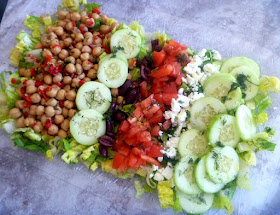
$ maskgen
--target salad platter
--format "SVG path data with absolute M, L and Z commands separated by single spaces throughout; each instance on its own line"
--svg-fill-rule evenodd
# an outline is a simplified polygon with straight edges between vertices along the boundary
M 51 168 L 46 173 L 53 175 L 58 180 L 63 180 L 81 190 L 87 192 L 92 188 L 98 190 L 93 194 L 98 197 L 94 205 L 103 198 L 115 202 L 105 191 L 111 192 L 107 185 L 115 182 L 115 197 L 122 195 L 124 199 L 116 201 L 116 206 L 106 207 L 114 215 L 114 210 L 136 200 L 131 198 L 131 192 L 141 201 L 153 200 L 153 206 L 162 208 L 164 213 L 172 210 L 176 213 L 201 214 L 220 209 L 219 213 L 235 213 L 235 196 L 243 195 L 242 190 L 255 190 L 256 165 L 267 165 L 263 156 L 274 157 L 273 152 L 277 150 L 277 139 L 273 139 L 278 127 L 273 128 L 270 123 L 278 107 L 272 101 L 280 90 L 280 80 L 272 72 L 265 75 L 256 60 L 242 55 L 223 58 L 216 49 L 202 49 L 197 51 L 172 37 L 172 33 L 158 32 L 152 33 L 145 31 L 143 26 L 136 21 L 121 22 L 108 15 L 99 4 L 80 1 L 63 0 L 54 14 L 25 14 L 24 24 L 26 28 L 18 32 L 15 46 L 10 52 L 9 63 L 13 66 L 11 71 L 3 70 L 1 74 L 1 129 L 9 135 L 13 148 L 33 151 L 24 155 L 4 147 L 9 152 L 5 156 L 15 155 L 28 164 L 37 156 L 41 159 L 36 161 L 35 167 L 47 164 Z M 73 181 L 58 171 L 65 168 L 69 176 L 74 173 Z M 262 212 L 255 209 L 263 197 L 250 204 L 253 211 Z M 146 213 L 144 209 L 137 208 L 137 203 L 132 204 L 136 204 L 134 213 Z M 104 207 L 102 203 L 98 207 L 93 209 L 102 213 Z M 79 178 L 89 177 L 84 184 Z M 46 157 L 51 163 L 44 162 L 41 157 Z M 272 167 L 268 167 L 263 174 L 267 174 Z M 243 207 L 237 207 L 237 213 L 243 210 Z M 123 213 L 130 213 L 125 209 L 121 209 Z M 107 188 L 102 190 L 98 183 Z

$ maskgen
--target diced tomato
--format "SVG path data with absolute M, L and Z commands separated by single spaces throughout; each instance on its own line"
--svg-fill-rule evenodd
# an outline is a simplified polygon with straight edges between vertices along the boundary
M 163 64 L 166 54 L 164 50 L 162 50 L 159 52 L 154 51 L 153 54 L 153 61 L 155 66 L 158 67 L 159 67 Z
M 139 158 L 132 153 L 130 153 L 128 157 L 128 166 L 133 169 L 137 168 L 136 164 L 137 164 Z
M 133 67 L 135 65 L 137 58 L 133 58 L 129 60 L 129 67 Z
M 153 94 L 156 94 L 164 92 L 163 91 L 163 89 L 166 84 L 165 82 L 156 82 L 158 83 L 153 83 L 152 88 L 152 90 L 151 90 Z
M 155 125 L 152 129 L 151 131 L 151 135 L 157 137 L 159 136 L 159 132 L 161 129 L 159 125 Z
M 152 145 L 148 153 L 147 154 L 148 156 L 153 157 L 162 157 L 163 155 L 161 152 L 162 149 L 163 151 L 163 147 L 159 145 Z
M 179 74 L 181 75 L 178 75 L 175 82 L 177 86 L 181 86 L 182 84 L 182 78 L 186 76 L 183 74 Z
M 141 154 L 140 157 L 142 159 L 145 161 L 160 167 L 161 169 L 161 164 L 155 159 L 151 157 L 144 154 Z
M 74 21 L 72 21 L 73 28 L 76 27 L 76 22 Z
M 163 93 L 176 93 L 177 95 L 177 87 L 175 82 L 171 82 L 167 84 L 163 89 Z
M 165 65 L 158 70 L 149 74 L 149 76 L 156 78 L 158 78 L 168 75 L 172 72 L 173 68 L 173 66 L 169 64 Z
M 152 105 L 148 110 L 143 110 L 143 112 L 146 118 L 149 119 L 152 117 L 153 117 L 153 116 L 160 108 L 160 106 L 156 104 Z
M 172 64 L 173 68 L 172 73 L 171 71 L 170 76 L 176 78 L 179 74 L 180 76 L 181 70 L 181 64 L 177 62 L 175 62 Z
M 85 80 L 80 80 L 79 83 L 80 88 L 85 82 Z
M 141 146 L 145 148 L 145 150 L 149 150 L 151 146 L 151 141 L 148 141 L 141 143 Z
M 147 129 L 151 129 L 149 128 L 151 127 L 149 122 L 148 121 L 144 121 L 143 124 L 143 126 L 147 128 Z
M 122 142 L 124 141 L 116 141 L 114 145 L 114 149 L 118 152 L 124 156 L 128 156 L 130 152 L 131 151 L 130 146 L 129 146 L 124 143 Z
M 168 105 L 172 105 L 171 104 L 173 98 L 177 99 L 178 98 L 178 94 L 176 93 L 167 93 L 163 94 L 163 100 L 164 104 Z
M 92 13 L 97 13 L 99 16 L 101 14 L 101 10 L 100 12 L 99 8 L 93 8 L 92 11 Z
M 167 131 L 170 127 L 172 123 L 171 120 L 168 120 L 164 122 L 163 125 L 162 125 L 164 130 Z
M 83 28 L 81 24 L 79 27 L 79 29 L 83 35 L 85 33 Z
M 156 112 L 152 118 L 150 119 L 149 120 L 150 125 L 152 125 L 160 123 L 163 121 L 163 112 L 160 108 L 160 110 Z
M 139 168 L 141 166 L 145 164 L 145 160 L 144 162 L 141 158 L 138 158 L 138 160 L 136 164 L 135 163 L 135 168 Z
M 125 139 L 125 143 L 129 145 L 130 146 L 138 146 L 140 143 L 136 138 L 137 133 L 134 137 L 130 137 Z
M 159 82 L 164 82 L 169 81 L 169 77 L 167 76 L 162 76 L 164 77 L 154 79 L 153 82 L 153 84 Z
M 121 154 L 117 152 L 115 153 L 117 154 L 115 154 L 112 166 L 114 169 L 117 169 L 125 162 L 125 158 L 127 158 Z
M 125 121 L 122 121 L 119 127 L 119 131 L 123 132 L 124 133 L 128 132 L 129 131 L 130 123 L 128 121 L 124 120 Z
M 152 103 L 153 99 L 153 95 L 150 95 L 149 97 L 142 101 L 141 102 L 141 108 L 144 110 L 150 107 Z
M 130 127 L 130 130 L 129 130 L 127 138 L 130 139 L 128 138 L 132 138 L 136 136 L 137 134 L 138 133 L 144 130 L 144 129 L 139 126 L 133 126 L 135 127 Z
M 16 84 L 17 82 L 16 78 L 12 78 L 11 81 L 12 84 Z
M 139 142 L 144 142 L 151 141 L 151 133 L 148 131 L 143 131 L 139 133 L 138 132 L 137 139 Z
M 144 114 L 143 116 L 142 108 L 140 107 L 138 107 L 134 110 L 133 115 L 134 116 L 138 119 L 139 119 L 143 118 Z
M 155 94 L 154 97 L 155 100 L 160 103 L 163 103 L 162 93 L 157 93 L 159 94 Z
M 146 81 L 142 81 L 144 82 L 141 82 L 140 87 L 141 95 L 145 98 L 149 96 L 148 83 Z

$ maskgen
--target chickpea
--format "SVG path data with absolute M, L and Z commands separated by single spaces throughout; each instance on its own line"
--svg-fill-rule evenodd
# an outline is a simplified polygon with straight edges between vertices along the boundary
M 71 14 L 71 20 L 77 22 L 79 22 L 81 18 L 81 15 L 79 13 L 75 12 L 74 12 L 72 13 Z
M 89 38 L 85 38 L 83 42 L 83 45 L 89 45 L 93 43 L 93 37 L 87 37 Z
M 105 25 L 101 25 L 100 28 L 100 33 L 102 34 L 106 34 L 111 30 L 110 27 L 111 26 Z
M 128 80 L 131 80 L 132 79 L 132 75 L 129 73 L 127 77 Z
M 22 98 L 23 96 L 22 92 L 21 94 L 21 89 L 19 87 L 16 91 L 18 94 L 19 98 Z
M 46 95 L 52 98 L 54 98 L 56 95 L 58 91 L 58 89 L 57 88 L 53 88 L 52 86 L 52 89 L 46 92 Z
M 81 59 L 77 59 L 76 63 L 81 65 L 82 63 Z
M 41 122 L 37 121 L 39 122 L 36 122 L 35 126 L 33 128 L 35 132 L 39 133 L 43 130 L 43 126 Z
M 68 57 L 69 55 L 68 51 L 66 49 L 62 49 L 60 53 L 59 54 L 59 58 L 64 60 L 64 59 Z
M 62 110 L 62 115 L 66 118 L 67 117 L 69 112 L 67 108 L 63 107 Z
M 52 98 L 50 99 L 46 102 L 47 107 L 48 106 L 53 106 L 53 107 L 57 105 L 58 101 L 56 99 Z
M 78 42 L 80 42 L 84 40 L 84 37 L 82 33 L 77 33 L 75 37 L 75 41 Z
M 45 111 L 45 107 L 41 105 L 40 105 L 36 107 L 36 115 L 40 115 L 39 116 L 43 115 Z
M 66 19 L 70 20 L 71 18 L 71 12 L 68 12 L 66 15 Z
M 25 102 L 24 100 L 17 100 L 16 103 L 16 107 L 20 109 L 23 109 L 23 106 Z
M 91 69 L 93 64 L 89 61 L 83 61 L 82 65 L 83 69 L 83 70 L 87 70 L 87 71 Z
M 46 116 L 51 117 L 55 115 L 55 111 L 53 107 L 52 106 L 48 106 L 45 108 L 45 112 Z
M 64 33 L 63 27 L 59 26 L 54 28 L 54 33 L 59 36 L 62 36 Z
M 82 50 L 81 48 L 82 53 L 90 53 L 91 52 L 91 48 L 88 46 L 83 46 Z
M 48 119 L 49 121 L 50 117 L 47 117 L 45 113 L 44 116 L 43 114 L 41 118 L 41 122 L 45 127 L 45 125 Z
M 38 43 L 33 47 L 36 49 L 42 49 L 43 47 L 41 43 L 40 42 Z
M 76 36 L 76 35 L 77 34 L 73 33 L 69 36 L 74 40 Z
M 70 89 L 71 91 L 71 86 L 69 85 L 65 85 L 64 89 L 67 93 Z M 72 82 L 73 82 L 73 81 L 72 80 Z
M 76 73 L 79 74 L 77 75 L 82 74 L 83 70 L 81 64 L 79 64 L 77 63 L 75 67 L 76 67 Z
M 53 124 L 49 127 L 48 132 L 49 134 L 53 135 L 57 134 L 58 130 L 59 130 L 57 125 Z
M 64 89 L 60 89 L 62 90 L 59 90 L 56 96 L 57 99 L 60 100 L 64 100 L 65 99 L 66 91 Z
M 69 101 L 74 101 L 76 97 L 76 91 L 75 90 L 71 90 L 67 92 L 66 95 L 66 99 L 71 100 Z
M 44 49 L 42 54 L 44 58 L 45 57 L 49 55 L 50 56 L 52 56 L 53 55 L 51 51 L 48 49 Z
M 65 11 L 61 10 L 60 9 L 57 13 L 58 19 L 62 20 L 65 19 L 67 13 Z
M 35 86 L 35 81 L 33 80 L 27 80 L 26 82 L 26 86 Z
M 72 31 L 73 29 L 73 23 L 70 21 L 66 23 L 65 27 L 68 31 Z
M 94 64 L 93 67 L 93 69 L 97 71 L 99 67 L 99 65 L 98 64 Z
M 61 20 L 58 22 L 58 26 L 63 27 L 61 28 L 65 28 L 66 24 L 66 21 L 65 20 Z
M 96 79 L 97 75 L 97 71 L 93 69 L 90 69 L 87 74 L 87 78 L 88 77 L 91 79 Z
M 62 114 L 62 108 L 60 106 L 56 106 L 55 109 L 55 114 L 58 115 Z
M 85 77 L 85 73 L 80 74 L 77 78 L 80 79 L 84 79 Z
M 95 37 L 93 40 L 93 44 L 96 45 L 101 45 L 102 41 L 102 39 L 98 37 Z
M 71 55 L 75 58 L 78 58 L 79 57 L 81 53 L 80 49 L 76 48 L 75 48 L 70 51 Z
M 72 81 L 72 82 L 71 86 L 74 87 L 79 87 L 79 85 L 80 79 L 78 78 L 74 78 Z
M 49 135 L 47 130 L 45 129 L 43 129 L 41 133 L 43 135 Z
M 90 56 L 89 53 L 83 53 L 80 55 L 80 59 L 83 61 L 89 60 Z
M 22 77 L 25 71 L 25 68 L 21 68 L 19 69 L 19 73 Z
M 32 85 L 31 86 L 27 86 L 26 89 L 26 93 L 31 94 L 35 93 L 36 91 L 37 93 L 37 87 L 36 87 Z
M 25 127 L 24 121 L 24 117 L 20 117 L 16 122 L 16 124 L 17 128 L 21 128 Z
M 31 108 L 24 108 L 22 109 L 23 113 L 29 113 L 30 109 Z
M 73 64 L 75 64 L 75 58 L 72 56 L 70 56 L 66 58 L 65 61 L 68 61 L 72 63 Z
M 117 99 L 117 104 L 122 104 L 124 100 L 124 97 L 122 96 L 118 96 Z
M 50 41 L 58 38 L 56 34 L 54 32 L 50 32 L 52 33 L 49 33 L 49 37 Z
M 63 130 L 61 128 L 58 132 L 58 136 L 62 138 L 66 138 L 67 137 L 67 133 Z
M 73 41 L 72 40 L 71 38 L 66 38 L 65 40 L 64 38 L 64 43 L 65 47 L 67 47 L 71 45 Z
M 108 19 L 109 18 L 105 15 L 101 15 L 101 22 L 105 24 L 107 23 Z
M 22 113 L 19 108 L 14 108 L 10 110 L 9 115 L 11 117 L 15 119 L 20 118 L 22 115 Z
M 119 95 L 118 88 L 112 88 L 111 91 L 111 93 L 113 97 L 117 97 Z
M 45 105 L 46 103 L 46 101 L 43 97 L 41 100 L 41 105 Z
M 61 52 L 62 48 L 59 44 L 58 46 L 55 46 L 51 48 L 52 53 L 56 55 L 57 55 Z
M 68 115 L 70 119 L 71 118 L 75 115 L 76 111 L 75 109 L 71 109 L 68 111 Z
M 68 109 L 72 109 L 74 107 L 74 103 L 75 102 L 71 101 L 66 100 L 64 103 L 64 106 Z
M 99 47 L 95 47 L 92 51 L 92 54 L 95 56 L 100 56 L 102 54 L 102 50 L 101 47 L 97 46 Z
M 29 114 L 35 116 L 36 114 L 36 110 L 37 106 L 35 105 L 31 105 L 30 109 Z
M 67 64 L 65 68 L 66 68 L 67 72 L 71 73 L 75 73 L 76 71 L 76 66 L 75 68 L 74 64 L 70 63 L 68 64 Z
M 41 121 L 41 117 L 43 116 L 39 115 L 41 116 L 37 115 L 36 118 L 37 120 Z
M 37 93 L 33 93 L 35 94 L 31 95 L 30 100 L 31 98 L 32 103 L 39 103 L 41 100 L 41 96 Z
M 88 18 L 85 20 L 85 24 L 86 24 L 88 28 L 93 28 L 95 26 L 95 22 L 93 18 Z
M 86 13 L 86 15 L 85 15 L 82 15 L 81 18 L 81 22 L 84 23 L 87 21 L 85 20 L 89 18 Z
M 49 47 L 50 45 L 50 35 L 46 34 L 42 36 L 41 39 L 41 44 L 46 47 Z
M 28 117 L 24 119 L 24 125 L 28 127 L 31 126 L 36 122 L 34 118 L 30 117 Z
M 53 77 L 53 80 L 52 78 L 53 83 L 61 82 L 63 79 L 62 75 L 63 74 L 59 73 Z
M 88 32 L 88 27 L 84 24 L 80 24 L 79 28 L 81 31 L 81 27 L 84 32 Z
M 51 85 L 52 83 L 52 77 L 49 73 L 48 75 L 44 76 L 44 81 L 47 85 Z
M 86 32 L 84 35 L 85 38 L 93 37 L 93 34 L 90 32 Z
M 118 28 L 119 26 L 120 25 L 116 22 L 114 22 L 110 25 L 111 29 L 114 29 L 115 27 Z
M 83 80 L 86 82 L 91 81 L 91 79 L 87 77 L 86 76 Z
M 54 118 L 55 123 L 57 124 L 61 124 L 64 120 L 64 116 L 62 115 L 55 115 Z
M 50 46 L 51 45 L 52 46 L 59 45 L 59 40 L 58 39 L 55 39 L 51 40 Z
M 60 124 L 62 125 L 60 125 L 63 130 L 67 131 L 69 129 L 69 125 L 70 121 L 67 119 L 66 119 Z
M 78 42 L 77 44 L 76 42 L 75 48 L 79 49 L 80 51 L 82 49 L 83 45 L 83 43 L 82 42 Z

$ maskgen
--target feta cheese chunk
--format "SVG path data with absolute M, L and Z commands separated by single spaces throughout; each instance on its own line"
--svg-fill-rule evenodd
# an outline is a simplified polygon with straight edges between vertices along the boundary
M 161 174 L 157 172 L 156 174 L 155 172 L 154 178 L 153 176 L 154 180 L 159 181 L 163 181 L 164 180 L 164 176 Z
M 171 179 L 173 176 L 173 168 L 172 168 L 169 166 L 168 166 L 163 170 L 162 174 L 167 180 Z
M 169 147 L 171 148 L 168 148 L 166 152 L 166 156 L 170 158 L 174 158 L 176 155 L 176 149 L 173 147 Z

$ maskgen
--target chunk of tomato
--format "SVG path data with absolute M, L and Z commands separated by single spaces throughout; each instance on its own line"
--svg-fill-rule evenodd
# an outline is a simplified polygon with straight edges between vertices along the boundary
M 149 119 L 152 117 L 153 117 L 153 116 L 160 108 L 161 107 L 157 104 L 152 105 L 149 109 L 145 110 L 143 110 L 143 112 L 146 118 Z
M 162 149 L 163 151 L 163 147 L 159 145 L 152 145 L 150 148 L 149 152 L 147 154 L 148 156 L 153 157 L 162 157 L 163 155 L 161 151 Z
M 159 125 L 155 125 L 152 129 L 151 131 L 151 135 L 157 137 L 159 136 L 159 132 L 161 129 Z
M 167 93 L 163 94 L 163 100 L 164 104 L 168 105 L 172 105 L 171 104 L 173 98 L 177 99 L 178 98 L 178 94 L 176 93 Z
M 163 89 L 163 93 L 177 93 L 177 87 L 175 82 L 171 82 L 167 84 Z
M 149 96 L 148 83 L 146 81 L 142 81 L 144 82 L 141 82 L 140 86 L 140 90 L 142 97 L 146 98 Z
M 163 64 L 166 54 L 164 50 L 162 50 L 159 52 L 154 51 L 153 54 L 153 61 L 155 66 L 158 67 L 159 67 Z
M 119 131 L 123 133 L 125 133 L 129 131 L 130 123 L 128 121 L 124 120 L 125 121 L 122 121 L 119 127 Z
M 118 169 L 125 161 L 126 157 L 121 154 L 117 152 L 116 151 L 114 158 L 112 166 L 114 169 Z
M 137 168 L 136 163 L 137 165 L 138 159 L 139 159 L 141 158 L 136 156 L 132 153 L 130 153 L 128 157 L 128 166 L 133 169 Z
M 141 102 L 141 107 L 143 110 L 147 109 L 151 106 L 153 99 L 153 95 L 150 95 L 149 97 L 142 101 Z
M 177 76 L 181 74 L 181 64 L 177 62 L 175 62 L 172 64 L 173 68 L 172 72 L 170 74 L 171 77 L 177 78 Z
M 163 125 L 162 125 L 164 130 L 167 131 L 170 127 L 172 123 L 171 120 L 168 120 L 164 122 Z
M 143 132 L 138 133 L 137 138 L 138 142 L 142 143 L 145 142 L 151 141 L 151 136 L 150 132 L 146 131 L 141 131 Z
M 150 125 L 154 125 L 162 122 L 163 120 L 163 112 L 161 109 L 157 111 L 151 119 L 149 119 L 149 121 Z
M 163 66 L 158 70 L 149 74 L 149 76 L 156 78 L 158 78 L 163 77 L 168 75 L 172 72 L 173 68 L 173 66 L 171 64 L 167 64 Z

